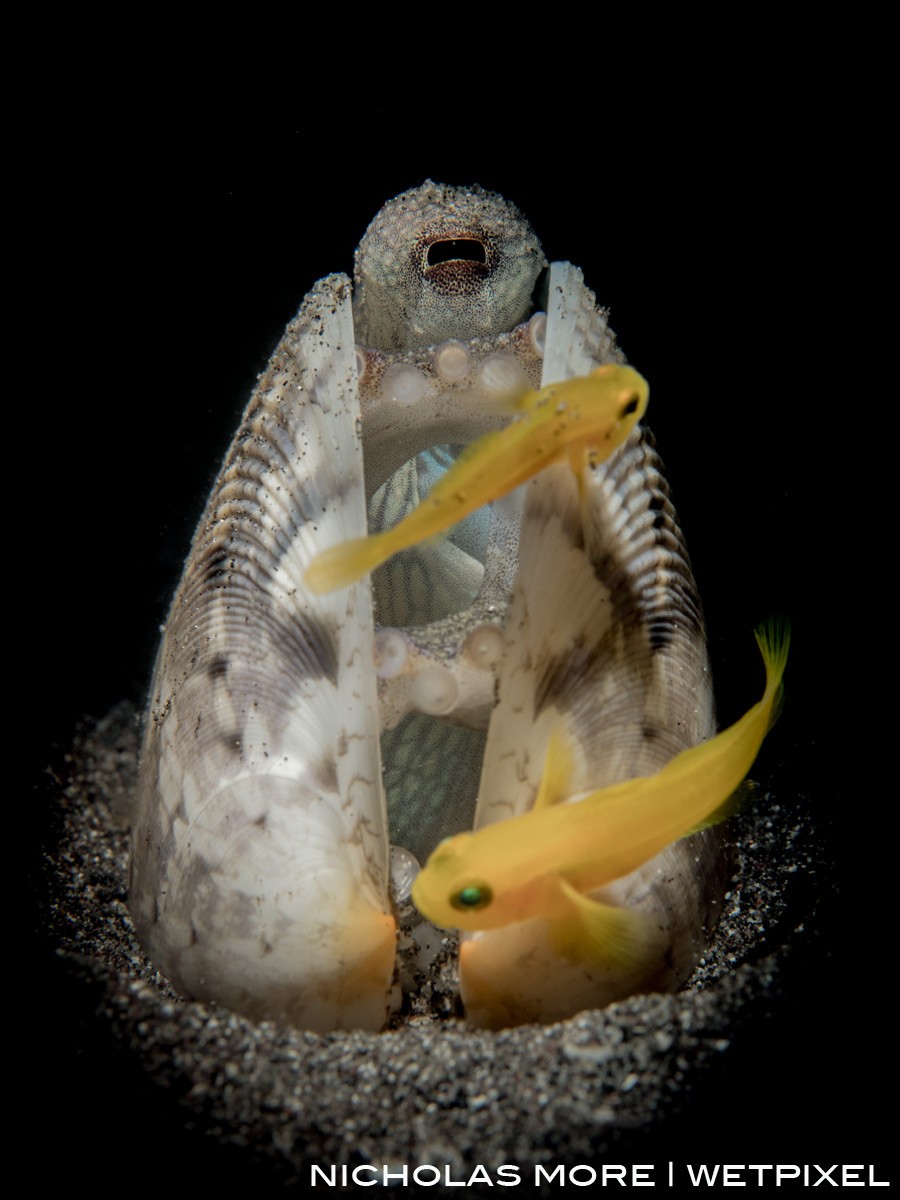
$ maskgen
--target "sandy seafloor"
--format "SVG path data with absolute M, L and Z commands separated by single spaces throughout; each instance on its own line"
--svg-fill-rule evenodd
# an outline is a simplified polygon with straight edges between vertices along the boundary
M 642 996 L 547 1027 L 528 1026 L 496 1033 L 469 1030 L 455 1006 L 452 938 L 426 974 L 406 968 L 407 993 L 393 1030 L 380 1035 L 357 1032 L 322 1036 L 248 1020 L 213 1006 L 185 1001 L 171 990 L 135 941 L 126 902 L 128 813 L 136 769 L 139 717 L 125 702 L 96 723 L 85 723 L 63 761 L 64 773 L 47 777 L 59 840 L 45 856 L 45 916 L 53 956 L 44 965 L 50 987 L 47 1037 L 44 1081 L 53 1100 L 45 1116 L 55 1146 L 66 1146 L 64 1175 L 102 1178 L 134 1171 L 138 1190 L 180 1162 L 210 1178 L 277 1190 L 308 1181 L 311 1166 L 371 1164 L 396 1172 L 428 1163 L 464 1181 L 480 1165 L 496 1183 L 500 1164 L 517 1165 L 522 1186 L 531 1182 L 535 1166 L 651 1163 L 661 1185 L 668 1161 L 748 1161 L 787 1132 L 774 1126 L 806 1063 L 802 1045 L 792 1044 L 798 1004 L 824 958 L 818 915 L 835 882 L 805 795 L 781 790 L 777 779 L 731 824 L 733 875 L 714 942 L 683 994 Z M 770 1076 L 773 1062 L 784 1067 L 780 1078 Z

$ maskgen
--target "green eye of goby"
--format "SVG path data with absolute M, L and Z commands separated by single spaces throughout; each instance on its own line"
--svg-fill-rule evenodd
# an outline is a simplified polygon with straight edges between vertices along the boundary
M 485 885 L 470 885 L 463 888 L 451 897 L 450 903 L 456 909 L 470 911 L 481 909 L 485 907 L 491 902 L 492 896 L 491 889 Z

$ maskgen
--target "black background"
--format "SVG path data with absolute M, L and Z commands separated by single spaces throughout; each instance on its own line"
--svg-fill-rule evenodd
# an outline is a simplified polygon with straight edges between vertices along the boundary
M 764 748 L 758 775 L 777 770 L 781 787 L 808 793 L 836 859 L 834 899 L 821 916 L 823 935 L 803 988 L 764 1025 L 723 1082 L 723 1110 L 705 1126 L 672 1131 L 719 1162 L 727 1146 L 738 1162 L 807 1161 L 884 1162 L 887 1120 L 871 1093 L 894 1034 L 880 995 L 885 932 L 883 876 L 870 870 L 873 796 L 858 782 L 870 756 L 854 730 L 862 698 L 844 678 L 858 651 L 851 603 L 870 586 L 854 500 L 867 455 L 859 415 L 872 398 L 853 370 L 867 355 L 864 337 L 851 329 L 854 298 L 841 280 L 848 250 L 847 214 L 834 187 L 832 146 L 840 115 L 827 96 L 786 110 L 706 97 L 642 117 L 597 98 L 578 111 L 531 98 L 527 120 L 514 107 L 449 104 L 410 120 L 402 105 L 375 102 L 350 123 L 299 118 L 286 124 L 193 117 L 174 127 L 144 113 L 138 140 L 94 129 L 80 147 L 79 170 L 49 241 L 54 268 L 33 304 L 38 343 L 25 409 L 35 469 L 53 483 L 35 519 L 27 640 L 39 667 L 24 683 L 38 770 L 69 740 L 78 716 L 101 713 L 123 696 L 139 699 L 147 687 L 158 635 L 194 526 L 258 372 L 313 281 L 332 270 L 352 270 L 352 251 L 383 201 L 424 179 L 480 184 L 513 200 L 531 220 L 548 257 L 580 264 L 630 359 L 652 385 L 648 418 L 665 461 L 706 609 L 721 723 L 735 719 L 758 693 L 760 674 L 751 629 L 770 613 L 787 613 L 795 628 L 784 717 Z M 89 1111 L 106 1112 L 112 1102 L 86 1056 L 63 1063 Z M 42 997 L 34 1011 L 54 1010 L 55 997 Z M 66 1014 L 61 1013 L 55 1037 L 65 1042 Z

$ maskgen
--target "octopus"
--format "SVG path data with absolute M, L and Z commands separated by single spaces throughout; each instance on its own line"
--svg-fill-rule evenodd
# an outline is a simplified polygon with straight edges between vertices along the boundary
M 339 591 L 314 591 L 306 577 L 313 561 L 336 546 L 383 533 L 413 513 L 477 440 L 509 427 L 514 399 L 625 361 L 602 309 L 572 263 L 547 263 L 533 230 L 514 206 L 492 193 L 428 182 L 389 201 L 373 220 L 356 253 L 354 276 L 329 275 L 310 290 L 258 381 L 201 519 L 164 629 L 146 714 L 131 862 L 130 905 L 142 944 L 178 990 L 249 1015 L 319 1031 L 384 1027 L 395 969 L 396 920 L 390 887 L 391 844 L 423 862 L 444 839 L 528 812 L 538 797 L 552 731 L 562 721 L 573 744 L 570 787 L 587 792 L 651 774 L 716 731 L 704 623 L 686 548 L 652 436 L 639 422 L 609 454 L 540 469 L 521 486 L 466 515 L 445 538 L 411 545 Z M 562 954 L 543 917 L 469 935 L 461 953 L 460 989 L 469 1022 L 482 1028 L 555 1020 L 640 990 L 674 990 L 686 979 L 707 942 L 721 884 L 721 837 L 709 828 L 673 844 L 603 890 L 603 903 L 631 910 L 656 928 L 652 954 L 621 971 Z

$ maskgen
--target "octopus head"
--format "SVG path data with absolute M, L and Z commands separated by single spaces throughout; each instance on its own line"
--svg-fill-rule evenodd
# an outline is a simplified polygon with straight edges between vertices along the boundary
M 520 212 L 503 198 L 477 187 L 457 188 L 430 182 L 404 193 L 385 205 L 370 225 L 355 255 L 354 323 L 358 338 L 368 347 L 388 351 L 419 349 L 452 338 L 490 337 L 513 328 L 529 314 L 536 281 L 546 263 L 540 244 Z

